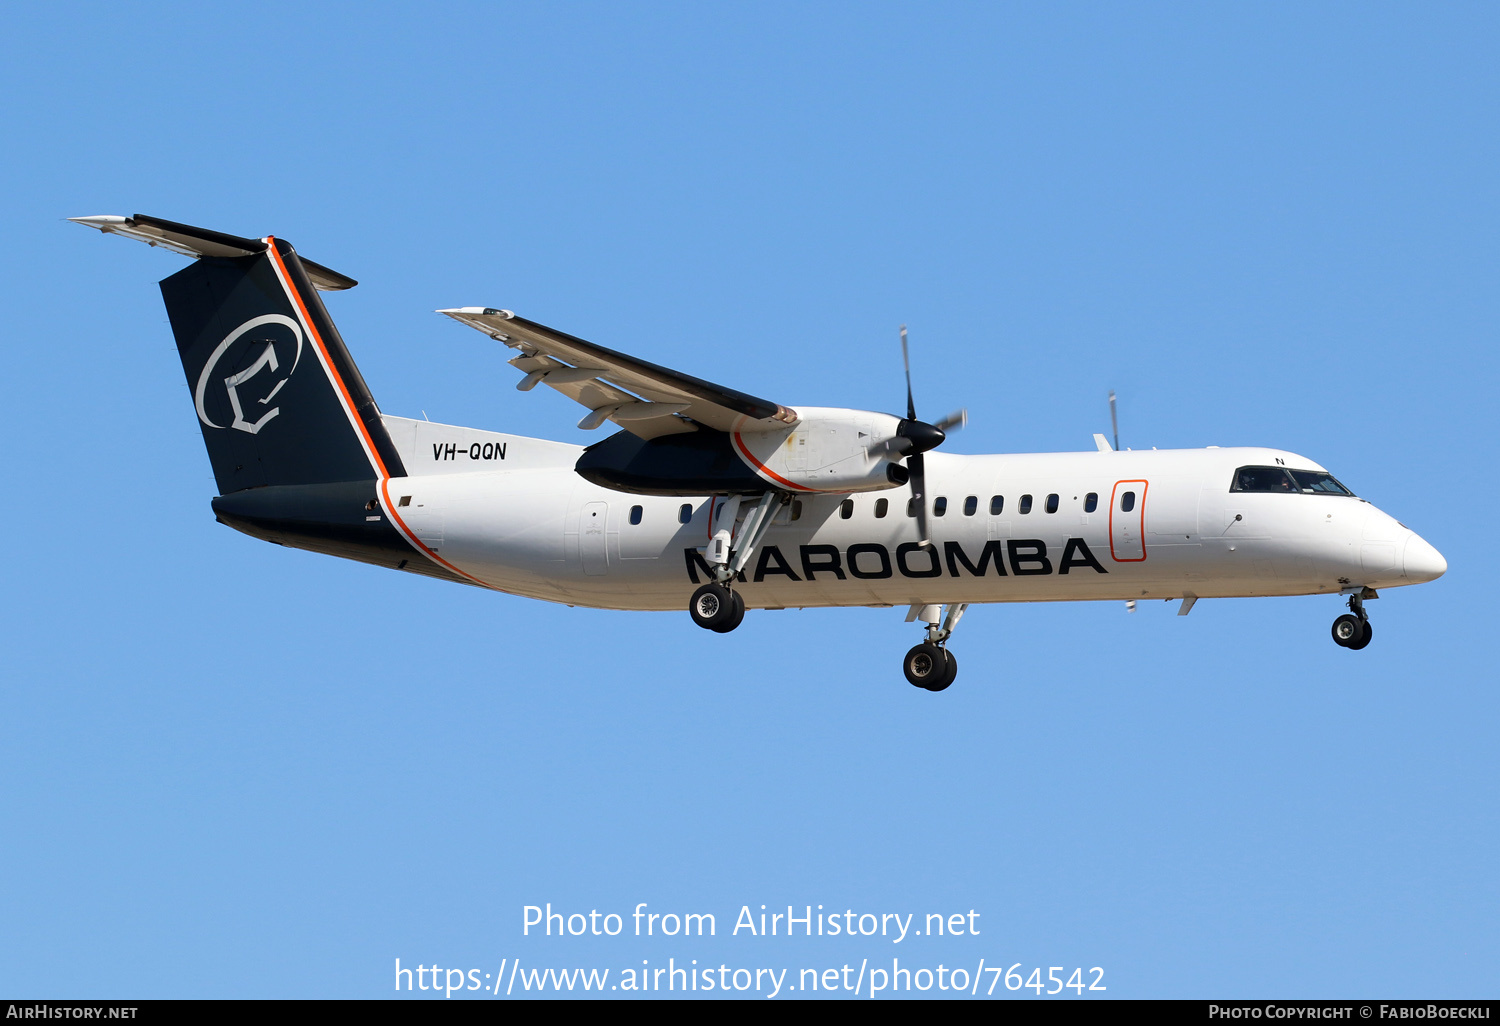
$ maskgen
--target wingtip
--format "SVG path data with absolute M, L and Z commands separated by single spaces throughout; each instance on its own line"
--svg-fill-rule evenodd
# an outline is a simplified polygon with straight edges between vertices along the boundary
M 457 308 L 438 309 L 435 312 L 452 317 L 471 316 L 499 316 L 508 320 L 515 316 L 513 312 L 508 310 L 485 307 L 463 307 Z
M 92 215 L 66 218 L 71 222 L 76 223 L 102 231 L 108 231 L 110 226 L 127 224 L 130 219 L 121 215 Z

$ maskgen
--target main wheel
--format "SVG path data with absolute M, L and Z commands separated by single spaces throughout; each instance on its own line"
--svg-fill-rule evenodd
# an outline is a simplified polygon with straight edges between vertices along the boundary
M 736 629 L 743 621 L 745 614 L 745 605 L 742 596 L 737 592 L 731 592 L 733 608 L 731 616 L 723 623 L 710 629 L 720 633 L 728 633 Z
M 1360 618 L 1350 614 L 1340 615 L 1332 624 L 1332 639 L 1340 646 L 1348 648 L 1354 647 L 1364 635 L 1364 626 L 1367 621 L 1362 622 Z
M 1368 620 L 1362 621 L 1363 632 L 1357 641 L 1351 642 L 1346 646 L 1352 650 L 1360 650 L 1367 646 L 1370 642 L 1373 633 L 1372 628 Z
M 932 685 L 937 684 L 944 686 L 950 669 L 950 657 L 944 649 L 928 642 L 924 642 L 910 649 L 904 658 L 903 670 L 907 680 L 916 687 L 932 690 Z
M 690 602 L 689 611 L 695 623 L 705 629 L 716 630 L 733 617 L 735 608 L 732 594 L 722 584 L 710 583 L 702 586 L 695 591 Z
M 927 690 L 934 692 L 940 692 L 950 686 L 956 678 L 957 670 L 957 663 L 956 656 L 950 651 L 943 649 L 947 662 L 947 669 L 943 677 L 938 681 L 927 686 Z

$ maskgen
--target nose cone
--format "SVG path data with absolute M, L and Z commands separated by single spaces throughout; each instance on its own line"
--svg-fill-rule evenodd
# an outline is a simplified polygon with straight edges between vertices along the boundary
M 1414 533 L 1407 540 L 1403 557 L 1403 576 L 1413 583 L 1421 583 L 1434 580 L 1443 575 L 1447 569 L 1446 560 L 1434 547 Z

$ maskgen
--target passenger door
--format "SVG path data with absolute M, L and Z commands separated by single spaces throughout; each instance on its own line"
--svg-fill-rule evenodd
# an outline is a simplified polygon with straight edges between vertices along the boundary
M 1110 543 L 1112 559 L 1117 562 L 1129 562 L 1144 561 L 1147 555 L 1145 547 L 1143 528 L 1145 504 L 1148 482 L 1143 479 L 1117 481 L 1112 492 L 1110 507 Z
M 605 575 L 607 568 L 606 524 L 608 504 L 604 502 L 589 502 L 582 508 L 580 524 L 580 548 L 584 573 L 591 576 Z

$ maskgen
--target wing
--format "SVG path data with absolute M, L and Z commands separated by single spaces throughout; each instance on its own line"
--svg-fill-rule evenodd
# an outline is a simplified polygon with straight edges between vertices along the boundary
M 750 432 L 789 427 L 799 420 L 794 410 L 599 346 L 499 309 L 472 307 L 437 311 L 487 334 L 522 353 L 508 362 L 527 374 L 517 387 L 525 391 L 543 382 L 591 410 L 578 424 L 587 430 L 597 427 L 607 419 L 643 438 L 696 430 L 692 421 L 722 431 Z

